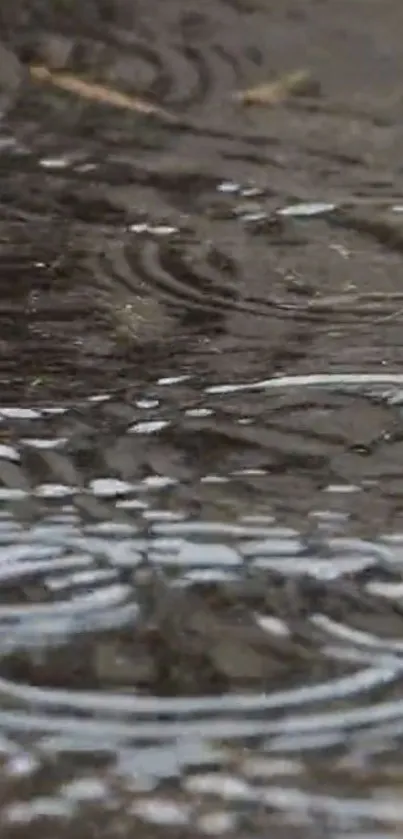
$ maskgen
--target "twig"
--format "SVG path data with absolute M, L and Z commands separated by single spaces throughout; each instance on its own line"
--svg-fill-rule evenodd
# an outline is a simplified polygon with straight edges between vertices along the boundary
M 91 82 L 87 82 L 72 74 L 52 71 L 42 65 L 31 65 L 30 70 L 30 75 L 36 81 L 49 83 L 65 91 L 89 100 L 138 113 L 155 116 L 169 122 L 177 122 L 175 115 L 161 107 L 139 97 L 131 96 L 106 86 Z

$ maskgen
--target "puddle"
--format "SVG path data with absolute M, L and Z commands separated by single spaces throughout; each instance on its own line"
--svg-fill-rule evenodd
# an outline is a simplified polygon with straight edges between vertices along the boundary
M 403 70 L 398 3 L 374 1 L 366 18 L 359 3 L 318 4 L 293 0 L 285 8 L 240 0 L 216 0 L 205 7 L 181 0 L 70 5 L 18 1 L 0 8 L 0 274 L 0 830 L 5 839 L 45 837 L 214 836 L 315 839 L 349 837 L 386 839 L 401 832 L 403 629 L 402 243 L 401 96 L 395 85 Z M 315 83 L 299 93 L 283 81 L 308 76 Z

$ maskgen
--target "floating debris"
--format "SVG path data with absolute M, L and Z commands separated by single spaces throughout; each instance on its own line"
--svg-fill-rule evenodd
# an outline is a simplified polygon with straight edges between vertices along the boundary
M 135 112 L 156 116 L 170 122 L 176 122 L 175 116 L 163 108 L 140 97 L 128 95 L 114 89 L 97 83 L 87 82 L 72 74 L 61 72 L 54 72 L 42 65 L 30 65 L 30 74 L 33 79 L 39 82 L 47 82 L 65 91 L 86 99 L 107 105 Z
M 318 93 L 319 87 L 318 82 L 314 80 L 309 70 L 297 70 L 271 82 L 266 82 L 239 92 L 234 94 L 234 99 L 244 105 L 266 105 L 273 106 L 281 103 L 290 96 L 300 95 L 306 95 L 309 93 Z

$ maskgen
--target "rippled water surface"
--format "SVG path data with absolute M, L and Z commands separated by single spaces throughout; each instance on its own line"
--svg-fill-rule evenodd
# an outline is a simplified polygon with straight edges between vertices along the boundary
M 402 7 L 398 0 L 280 0 L 85 0 L 4 0 L 0 8 L 0 829 L 3 839 L 46 837 L 115 839 L 201 836 L 389 839 L 403 832 L 403 330 Z M 313 82 L 305 91 L 284 91 L 278 102 L 243 105 L 241 92 L 303 70 Z

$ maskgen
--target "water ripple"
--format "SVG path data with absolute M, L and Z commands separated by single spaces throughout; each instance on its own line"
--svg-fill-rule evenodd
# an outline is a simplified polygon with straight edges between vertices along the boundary
M 178 830 L 185 835 L 260 835 L 304 839 L 326 836 L 391 836 L 401 825 L 403 515 L 402 446 L 402 355 L 400 101 L 391 91 L 392 79 L 401 78 L 401 45 L 395 5 L 375 2 L 365 20 L 352 3 L 300 5 L 291 1 L 284 9 L 241 0 L 218 0 L 203 7 L 191 0 L 43 5 L 42 0 L 20 0 L 0 7 L 0 135 L 1 283 L 0 328 L 0 818 L 2 835 L 149 835 L 149 830 Z M 271 107 L 242 107 L 239 92 L 283 74 L 286 61 L 305 63 L 307 42 L 316 44 L 310 59 L 316 88 Z

